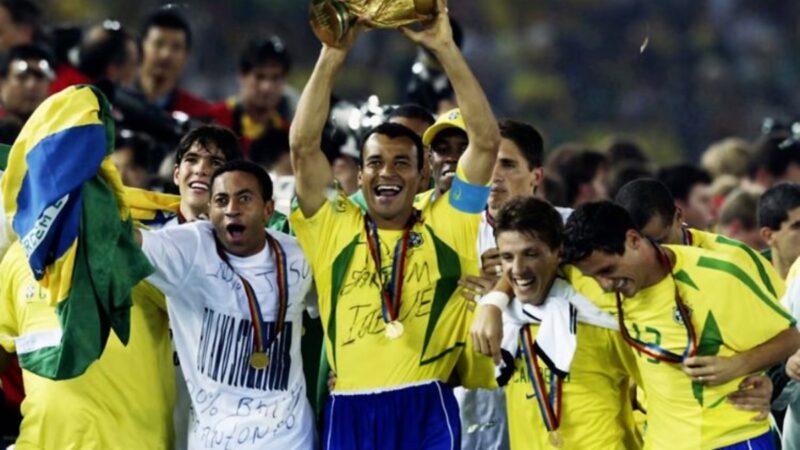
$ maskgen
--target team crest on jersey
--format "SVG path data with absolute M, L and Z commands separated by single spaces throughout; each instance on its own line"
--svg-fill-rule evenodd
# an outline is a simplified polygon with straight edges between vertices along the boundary
M 33 299 L 36 293 L 36 290 L 34 285 L 33 284 L 29 284 L 25 289 L 25 299 L 29 301 Z
M 409 242 L 410 248 L 416 248 L 421 246 L 424 242 L 422 235 L 420 233 L 411 231 L 409 237 Z
M 673 320 L 677 323 L 681 325 L 685 325 L 683 318 L 680 313 L 680 312 L 676 305 L 674 308 L 673 306 Z M 687 310 L 689 314 L 690 316 L 692 312 L 693 311 L 686 306 Z

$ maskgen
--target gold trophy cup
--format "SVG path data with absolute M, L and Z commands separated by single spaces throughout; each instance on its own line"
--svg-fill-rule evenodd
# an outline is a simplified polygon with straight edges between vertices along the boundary
M 331 46 L 338 47 L 343 37 L 355 22 L 357 17 L 369 17 L 371 26 L 382 28 L 397 28 L 416 22 L 432 18 L 436 11 L 436 0 L 312 0 L 310 8 L 310 20 L 313 31 L 320 41 Z

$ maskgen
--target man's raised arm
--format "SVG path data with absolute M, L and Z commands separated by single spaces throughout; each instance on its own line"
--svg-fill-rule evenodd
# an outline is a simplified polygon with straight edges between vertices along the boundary
M 333 182 L 333 174 L 329 163 L 321 148 L 322 132 L 329 114 L 331 96 L 335 77 L 344 62 L 355 39 L 363 27 L 359 24 L 351 28 L 340 49 L 323 45 L 313 72 L 302 93 L 290 132 L 291 160 L 296 179 L 296 189 L 299 205 L 305 217 L 311 217 L 320 209 L 326 200 L 326 191 Z
M 414 31 L 408 28 L 402 28 L 403 33 L 412 41 L 427 48 L 435 55 L 448 77 L 456 94 L 458 104 L 466 126 L 469 144 L 467 149 L 461 158 L 461 165 L 469 182 L 475 184 L 485 184 L 490 181 L 495 162 L 500 141 L 500 135 L 496 120 L 483 90 L 471 71 L 453 39 L 445 0 L 438 0 L 438 15 L 420 31 Z

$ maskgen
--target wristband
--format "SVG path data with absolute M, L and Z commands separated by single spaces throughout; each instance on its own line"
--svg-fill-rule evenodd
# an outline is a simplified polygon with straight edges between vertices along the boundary
M 480 298 L 478 302 L 479 306 L 490 305 L 495 306 L 504 311 L 509 304 L 511 300 L 509 296 L 505 293 L 500 291 L 492 291 Z

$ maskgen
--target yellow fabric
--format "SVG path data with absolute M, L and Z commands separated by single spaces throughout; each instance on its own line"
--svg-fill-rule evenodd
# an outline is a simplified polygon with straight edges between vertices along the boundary
M 711 252 L 688 246 L 668 246 L 677 255 L 673 272 L 683 299 L 692 312 L 692 325 L 697 333 L 702 355 L 732 356 L 758 346 L 793 325 L 793 321 L 773 296 L 765 295 L 765 290 L 754 282 L 759 275 L 736 270 L 750 265 L 749 258 L 744 254 Z M 715 449 L 756 437 L 768 431 L 769 421 L 752 422 L 753 412 L 736 410 L 725 398 L 737 389 L 742 377 L 717 387 L 695 385 L 676 365 L 657 361 L 637 352 L 636 357 L 648 403 L 647 428 L 645 439 L 647 449 Z M 667 277 L 660 282 L 639 292 L 635 297 L 624 301 L 625 324 L 631 336 L 644 342 L 658 345 L 680 355 L 687 345 L 687 333 L 676 312 L 673 277 Z
M 742 268 L 750 273 L 759 274 L 759 269 L 756 260 L 760 263 L 760 265 L 774 289 L 777 297 L 780 298 L 784 295 L 786 287 L 788 283 L 783 280 L 770 261 L 765 258 L 757 251 L 752 249 L 748 252 L 739 247 L 724 242 L 733 241 L 746 247 L 746 244 L 734 240 L 714 233 L 689 228 L 692 238 L 692 246 L 716 252 L 737 254 L 741 256 L 748 256 L 742 260 L 747 262 Z M 753 279 L 763 287 L 766 287 L 759 275 Z
M 450 275 L 438 287 L 443 290 L 449 282 L 454 289 L 459 276 L 478 273 L 478 261 L 476 243 L 480 214 L 464 214 L 450 206 L 448 194 L 422 208 L 422 222 L 415 225 L 409 251 L 400 314 L 405 331 L 402 338 L 393 341 L 386 338 L 381 313 L 381 301 L 374 263 L 369 255 L 365 239 L 363 214 L 356 205 L 341 194 L 335 202 L 326 202 L 313 217 L 305 218 L 299 208 L 291 214 L 292 227 L 312 267 L 316 280 L 321 317 L 327 341 L 326 348 L 328 359 L 337 375 L 336 391 L 375 390 L 431 380 L 448 381 L 455 370 L 465 387 L 496 387 L 492 360 L 474 352 L 468 333 L 474 310 L 474 303 L 462 299 L 457 288 L 447 297 L 436 299 L 435 293 L 443 272 Z M 383 279 L 390 275 L 395 242 L 401 237 L 401 231 L 380 230 Z M 337 270 L 344 270 L 336 257 L 356 239 L 358 243 L 344 277 L 335 310 L 332 303 L 332 288 Z
M 159 211 L 166 211 L 178 214 L 180 209 L 180 196 L 150 191 L 128 187 L 124 187 L 124 192 L 125 202 L 130 206 L 131 216 L 134 220 L 145 221 L 154 219 Z
M 635 360 L 618 332 L 578 322 L 577 331 L 577 349 L 570 368 L 570 374 L 563 384 L 561 424 L 559 430 L 565 449 L 595 450 L 634 450 L 642 447 L 641 439 L 633 423 L 628 386 L 628 372 L 635 369 Z M 520 353 L 515 360 L 515 372 L 506 388 L 507 412 L 511 448 L 515 450 L 532 449 L 550 449 L 549 438 L 537 403 L 524 358 Z M 540 367 L 546 380 L 549 375 L 549 370 L 543 363 Z M 538 326 L 531 325 L 533 333 L 538 332 Z
M 162 309 L 164 303 L 163 296 L 149 284 L 141 283 L 133 290 L 133 305 L 131 309 L 131 338 L 126 348 L 113 333 L 109 337 L 107 347 L 100 359 L 89 367 L 85 374 L 71 380 L 53 381 L 22 370 L 26 396 L 21 406 L 23 417 L 19 438 L 16 444 L 17 450 L 40 449 L 98 449 L 143 450 L 171 448 L 173 443 L 172 416 L 175 395 L 174 372 L 166 311 Z M 15 352 L 13 338 L 37 332 L 59 329 L 55 308 L 51 306 L 47 291 L 36 284 L 21 246 L 17 241 L 11 248 L 0 265 L 0 344 L 9 352 Z

